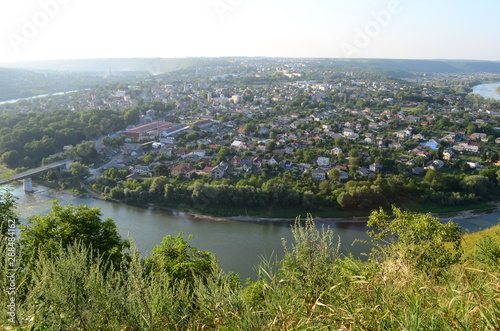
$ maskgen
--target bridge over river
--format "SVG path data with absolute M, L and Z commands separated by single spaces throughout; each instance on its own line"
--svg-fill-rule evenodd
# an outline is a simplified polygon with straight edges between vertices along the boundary
M 33 188 L 32 184 L 31 177 L 53 170 L 68 169 L 73 160 L 64 160 L 47 165 L 32 169 L 16 174 L 12 176 L 0 179 L 0 186 L 7 184 L 14 181 L 23 180 L 24 184 L 24 190 L 28 192 L 32 192 Z

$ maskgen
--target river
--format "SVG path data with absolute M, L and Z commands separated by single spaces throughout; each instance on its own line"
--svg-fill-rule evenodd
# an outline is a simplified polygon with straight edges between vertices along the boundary
M 500 94 L 495 90 L 500 86 L 500 82 L 496 82 L 498 83 L 493 83 L 477 85 L 473 87 L 473 91 L 471 93 L 475 94 L 479 94 L 485 98 L 490 98 L 498 100 L 500 100 Z
M 294 221 L 239 222 L 235 221 L 218 221 L 202 218 L 194 218 L 184 213 L 173 213 L 147 208 L 142 208 L 88 198 L 83 198 L 39 186 L 35 187 L 35 193 L 25 193 L 19 184 L 11 187 L 13 195 L 17 197 L 17 212 L 23 220 L 33 215 L 44 214 L 50 210 L 51 200 L 58 200 L 60 204 L 86 205 L 100 208 L 104 217 L 110 217 L 114 219 L 121 235 L 125 238 L 130 237 L 136 245 L 143 256 L 147 256 L 154 246 L 161 243 L 163 237 L 167 235 L 176 235 L 183 231 L 186 237 L 191 234 L 195 236 L 190 243 L 202 250 L 208 250 L 216 254 L 222 268 L 226 271 L 233 271 L 239 274 L 242 279 L 250 278 L 256 279 L 255 267 L 260 263 L 262 259 L 279 258 L 283 256 L 282 238 L 286 240 L 289 244 L 293 242 L 290 226 Z M 350 221 L 334 222 L 316 222 L 318 227 L 329 226 L 340 239 L 343 253 L 351 252 L 356 255 L 369 250 L 368 245 L 358 243 L 351 245 L 355 239 L 368 239 L 366 223 L 359 221 L 354 222 Z M 456 221 L 471 232 L 497 224 L 500 213 Z
M 80 91 L 81 90 L 71 90 L 73 91 L 59 92 L 54 93 L 37 95 L 35 96 L 22 98 L 9 100 L 4 101 L 0 101 L 0 105 L 10 103 L 14 103 L 21 100 L 27 100 L 44 97 L 50 96 L 54 96 L 63 95 L 68 93 L 72 93 Z M 89 90 L 91 89 L 86 89 Z

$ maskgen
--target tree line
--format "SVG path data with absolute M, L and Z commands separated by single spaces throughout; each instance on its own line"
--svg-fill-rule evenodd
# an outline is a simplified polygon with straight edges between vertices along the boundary
M 274 207 L 298 207 L 308 212 L 325 210 L 354 211 L 366 211 L 380 207 L 388 208 L 392 205 L 412 204 L 417 203 L 444 206 L 470 205 L 483 201 L 491 201 L 500 195 L 499 189 L 500 171 L 492 169 L 469 175 L 463 174 L 459 176 L 443 173 L 430 169 L 423 178 L 413 177 L 409 178 L 403 175 L 375 175 L 359 180 L 352 180 L 344 183 L 335 178 L 315 182 L 309 173 L 286 172 L 277 177 L 272 174 L 251 177 L 247 179 L 213 179 L 206 175 L 193 175 L 198 179 L 186 180 L 178 176 L 171 176 L 168 171 L 159 176 L 142 180 L 126 179 L 127 170 L 109 169 L 93 184 L 93 188 L 107 198 L 128 203 L 144 205 L 151 202 L 162 206 L 171 207 L 182 206 L 202 212 L 208 207 L 216 207 L 216 212 L 223 212 L 226 206 L 264 210 Z M 337 172 L 331 171 L 329 176 L 334 176 Z

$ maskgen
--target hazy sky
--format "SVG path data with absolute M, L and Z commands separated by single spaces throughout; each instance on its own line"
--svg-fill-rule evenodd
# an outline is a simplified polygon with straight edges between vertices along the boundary
M 0 63 L 5 62 L 75 58 L 225 56 L 330 57 L 440 59 L 461 59 L 500 60 L 500 1 L 496 0 L 268 0 L 144 0 L 140 1 L 122 0 L 2 0 L 0 4 Z

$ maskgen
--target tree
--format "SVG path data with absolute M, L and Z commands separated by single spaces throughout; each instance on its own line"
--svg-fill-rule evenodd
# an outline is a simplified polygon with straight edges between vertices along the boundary
M 0 236 L 5 235 L 9 229 L 15 229 L 18 222 L 18 217 L 13 211 L 15 203 L 15 197 L 8 191 L 0 192 Z
M 257 130 L 255 129 L 257 128 L 255 123 L 248 123 L 246 124 L 245 124 L 243 128 L 246 133 L 251 133 Z
M 154 162 L 154 157 L 150 154 L 146 154 L 145 156 L 144 154 L 143 161 L 144 163 L 149 165 L 150 164 Z
M 55 146 L 55 139 L 45 136 L 40 140 L 34 140 L 25 144 L 24 149 L 25 154 L 29 156 L 38 164 L 43 158 L 48 156 L 52 154 L 56 151 Z
M 473 176 L 468 176 L 463 179 L 461 183 L 463 189 L 468 193 L 473 193 L 479 196 L 485 196 L 488 194 L 491 183 L 488 178 L 480 175 L 471 175 Z
M 404 211 L 393 206 L 394 219 L 390 220 L 390 216 L 381 208 L 372 212 L 369 218 L 368 225 L 371 229 L 368 233 L 381 254 L 386 258 L 402 261 L 428 274 L 437 275 L 445 268 L 459 262 L 462 252 L 461 246 L 462 234 L 461 227 L 451 221 L 444 224 L 440 223 L 439 219 L 430 215 Z M 372 253 L 372 257 L 377 257 L 377 253 Z
M 95 145 L 93 141 L 83 141 L 83 142 L 77 145 L 73 148 L 68 151 L 69 153 L 68 157 L 69 156 L 73 157 L 77 157 L 81 159 L 81 162 L 86 164 L 90 163 L 99 156 L 94 146 Z
M 217 154 L 217 162 L 226 161 L 226 159 L 229 154 L 229 150 L 226 146 L 222 146 Z
M 20 244 L 25 251 L 25 257 L 37 256 L 42 252 L 49 256 L 56 255 L 60 248 L 65 249 L 76 244 L 82 244 L 87 247 L 91 247 L 94 256 L 100 255 L 116 264 L 120 263 L 126 255 L 123 251 L 129 246 L 128 241 L 121 239 L 113 219 L 109 218 L 101 220 L 102 213 L 99 208 L 91 208 L 85 205 L 74 206 L 72 205 L 62 206 L 54 202 L 49 213 L 43 216 L 40 215 L 29 218 L 26 225 L 21 226 Z
M 164 188 L 168 181 L 166 177 L 164 176 L 159 176 L 161 177 L 156 177 L 152 179 L 149 189 L 150 194 L 157 194 L 159 198 L 160 197 L 163 197 L 164 193 Z
M 147 259 L 146 264 L 147 270 L 152 273 L 165 272 L 171 276 L 174 280 L 185 280 L 192 284 L 197 276 L 206 277 L 213 274 L 216 269 L 217 262 L 213 253 L 206 251 L 201 251 L 197 248 L 189 244 L 182 236 L 183 233 L 174 237 L 169 235 L 165 237 L 160 245 L 158 245 L 152 250 L 151 257 Z M 189 240 L 193 237 L 188 237 Z
M 328 175 L 330 180 L 331 179 L 333 181 L 339 181 L 340 177 L 340 173 L 338 169 L 334 168 L 333 168 L 329 171 Z
M 2 163 L 6 164 L 8 167 L 13 169 L 18 167 L 22 158 L 22 157 L 19 152 L 18 153 L 15 149 L 10 151 L 6 152 L 1 156 L 0 161 Z
M 160 176 L 164 176 L 168 177 L 170 174 L 170 170 L 167 166 L 163 164 L 159 164 L 159 165 L 154 166 L 153 171 L 154 176 L 158 177 Z
M 270 151 L 271 151 L 275 150 L 277 145 L 275 141 L 272 140 L 268 142 L 266 146 L 266 148 Z
M 84 165 L 79 162 L 74 162 L 70 164 L 69 171 L 72 175 L 76 176 L 80 179 L 82 179 L 90 175 L 89 167 L 88 167 Z

